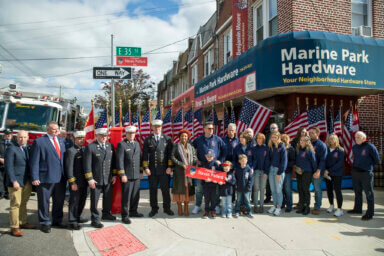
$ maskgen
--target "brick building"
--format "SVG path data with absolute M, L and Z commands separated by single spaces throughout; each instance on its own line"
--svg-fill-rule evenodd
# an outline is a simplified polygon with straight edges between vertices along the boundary
M 187 65 L 188 83 L 183 91 L 168 97 L 168 101 L 174 98 L 176 103 L 186 98 L 189 105 L 195 100 L 195 108 L 203 107 L 207 113 L 213 103 L 220 120 L 223 116 L 223 103 L 229 106 L 229 101 L 233 102 L 236 113 L 239 113 L 244 96 L 250 97 L 274 111 L 270 121 L 277 122 L 282 128 L 289 122 L 295 110 L 299 108 L 303 111 L 309 106 L 327 104 L 335 113 L 342 102 L 342 111 L 345 117 L 351 105 L 359 109 L 361 129 L 366 132 L 382 155 L 384 148 L 383 139 L 384 127 L 383 123 L 384 84 L 378 82 L 375 86 L 365 85 L 358 86 L 333 83 L 287 84 L 277 83 L 275 77 L 284 62 L 277 63 L 278 57 L 275 52 L 294 48 L 312 50 L 316 49 L 331 52 L 338 48 L 339 54 L 337 58 L 321 59 L 322 63 L 341 65 L 344 69 L 352 67 L 360 74 L 339 74 L 339 78 L 343 79 L 370 76 L 378 66 L 371 63 L 358 63 L 348 63 L 340 55 L 346 48 L 351 52 L 367 48 L 370 52 L 369 61 L 372 62 L 377 53 L 382 53 L 384 49 L 384 24 L 384 0 L 326 0 L 316 1 L 294 0 L 249 0 L 245 3 L 240 1 L 239 6 L 246 6 L 246 40 L 245 44 L 248 50 L 239 57 L 235 56 L 232 45 L 236 39 L 233 33 L 238 14 L 233 17 L 233 4 L 231 0 L 216 0 L 217 9 L 210 19 L 201 26 L 196 37 L 190 39 Z M 244 91 L 231 97 L 221 98 L 214 90 L 203 100 L 199 91 L 222 76 L 227 75 L 234 69 L 242 70 L 241 62 L 245 59 L 244 55 L 257 60 L 249 63 L 255 66 L 255 91 Z M 162 92 L 171 92 L 173 83 L 168 76 L 159 85 L 158 99 L 165 99 Z M 384 186 L 384 173 L 379 171 L 375 173 L 375 185 Z M 318 62 L 310 60 L 305 64 L 312 65 Z M 295 61 L 294 68 L 301 64 Z M 336 78 L 332 74 L 324 77 Z M 299 105 L 295 104 L 299 98 Z M 378 77 L 377 73 L 371 76 Z M 270 64 L 275 61 L 277 65 Z

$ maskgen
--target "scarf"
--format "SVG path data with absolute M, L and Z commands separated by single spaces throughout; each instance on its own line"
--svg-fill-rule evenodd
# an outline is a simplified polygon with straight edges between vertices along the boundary
M 191 165 L 193 162 L 192 150 L 188 143 L 187 142 L 187 147 L 189 154 L 188 152 L 188 156 L 187 156 L 185 151 L 184 146 L 182 143 L 178 143 L 178 151 L 181 158 L 181 160 L 183 163 L 183 165 Z M 186 176 L 185 175 L 185 169 L 184 171 L 185 181 L 185 185 L 190 184 L 192 184 L 192 179 Z

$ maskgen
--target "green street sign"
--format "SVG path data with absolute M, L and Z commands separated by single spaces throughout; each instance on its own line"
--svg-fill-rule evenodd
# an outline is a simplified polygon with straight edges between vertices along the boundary
M 116 56 L 127 56 L 140 57 L 141 55 L 141 48 L 137 47 L 116 47 Z

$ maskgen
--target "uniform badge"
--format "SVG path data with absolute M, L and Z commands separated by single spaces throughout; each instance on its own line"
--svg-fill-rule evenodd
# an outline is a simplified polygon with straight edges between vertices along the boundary
M 334 154 L 334 158 L 338 158 L 338 152 L 335 152 Z
M 96 154 L 96 156 L 100 156 L 100 154 Z
M 213 146 L 215 146 L 215 142 L 213 141 L 211 141 L 211 146 L 215 147 Z
M 267 153 L 267 151 L 264 151 L 264 157 L 266 157 Z
M 126 149 L 126 151 L 131 151 L 131 149 Z
M 366 151 L 367 150 L 363 149 L 361 155 L 364 156 L 366 155 Z
M 252 154 L 251 150 L 248 150 L 248 156 L 252 156 Z
M 245 179 L 248 179 L 249 175 L 249 173 L 247 171 L 245 174 Z
M 305 150 L 301 155 L 302 158 L 305 158 L 306 154 Z
M 237 146 L 237 142 L 236 141 L 232 143 L 232 147 L 235 148 Z
M 230 174 L 227 178 L 229 182 L 232 178 L 232 177 Z

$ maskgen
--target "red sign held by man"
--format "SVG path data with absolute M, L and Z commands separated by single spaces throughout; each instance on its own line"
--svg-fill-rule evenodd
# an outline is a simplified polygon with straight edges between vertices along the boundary
M 188 165 L 186 171 L 186 176 L 188 177 L 210 181 L 225 184 L 226 172 L 222 172 L 220 171 L 207 169 L 205 168 Z

